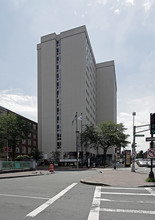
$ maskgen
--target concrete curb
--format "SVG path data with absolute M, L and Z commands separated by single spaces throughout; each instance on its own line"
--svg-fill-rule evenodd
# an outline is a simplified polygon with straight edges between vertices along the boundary
M 84 184 L 92 185 L 97 186 L 103 186 L 118 187 L 123 187 L 121 186 L 117 185 L 119 186 L 115 186 L 107 184 L 106 184 L 99 182 L 86 181 L 82 179 L 79 181 Z M 132 186 L 133 187 L 139 187 L 137 188 L 144 187 L 155 187 L 155 184 L 150 185 L 152 184 L 148 185 L 144 185 Z M 123 186 L 126 187 L 132 187 L 130 186 Z
M 100 182 L 96 182 L 86 181 L 82 179 L 79 181 L 84 184 L 92 185 L 101 186 L 110 186 L 112 185 L 102 183 Z
M 23 175 L 25 174 L 21 175 L 12 175 L 12 176 L 7 173 L 6 176 L 0 176 L 0 179 L 5 179 L 16 178 L 31 177 L 35 176 L 48 175 L 53 174 L 56 172 L 42 173 L 41 171 L 37 172 L 38 171 L 34 171 L 30 174 L 27 174 Z
M 23 177 L 21 178 L 26 177 L 30 177 L 44 175 L 42 174 L 35 174 L 33 175 L 28 175 L 14 176 L 8 176 L 0 177 L 0 179 L 7 179 L 16 178 L 20 178 Z

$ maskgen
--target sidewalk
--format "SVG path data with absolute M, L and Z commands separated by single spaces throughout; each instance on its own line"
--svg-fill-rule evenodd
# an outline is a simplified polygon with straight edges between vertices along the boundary
M 14 172 L 0 173 L 0 179 L 14 178 L 23 177 L 36 176 L 43 175 L 47 175 L 51 174 L 49 171 L 45 170 L 37 170 L 35 171 L 28 171 Z
M 60 171 L 81 171 L 89 169 L 87 168 L 80 168 L 76 169 L 78 168 L 61 167 L 55 167 L 54 170 L 54 172 L 50 172 L 49 173 L 49 168 L 48 171 L 46 166 L 46 170 L 44 169 L 39 169 L 35 171 L 9 171 L 1 173 L 0 174 L 0 179 L 14 178 L 23 177 L 36 176 L 43 175 L 47 175 L 52 174 L 55 172 Z
M 136 171 L 138 172 L 131 172 L 131 168 L 130 170 L 125 168 L 123 169 L 118 169 L 114 170 L 113 168 L 109 168 L 107 169 L 99 169 L 100 172 L 97 176 L 91 177 L 86 178 L 81 180 L 82 183 L 94 185 L 112 186 L 123 187 L 145 187 L 150 186 L 148 187 L 155 186 L 155 181 L 154 183 L 145 181 L 149 174 Z

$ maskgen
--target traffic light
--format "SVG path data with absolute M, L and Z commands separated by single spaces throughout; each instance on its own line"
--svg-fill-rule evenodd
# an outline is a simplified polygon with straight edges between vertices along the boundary
M 150 134 L 155 134 L 155 113 L 151 113 L 150 116 Z

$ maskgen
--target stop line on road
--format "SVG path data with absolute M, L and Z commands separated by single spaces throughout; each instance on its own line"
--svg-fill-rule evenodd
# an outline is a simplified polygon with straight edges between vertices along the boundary
M 155 204 L 155 200 L 151 201 L 146 201 L 141 200 L 137 201 L 125 200 L 112 199 L 102 198 L 102 195 L 119 196 L 119 195 L 132 196 L 150 196 L 154 197 L 155 196 L 155 192 L 150 188 L 130 188 L 112 187 L 106 187 L 96 186 L 93 199 L 92 206 L 87 220 L 99 220 L 99 217 L 101 212 L 116 213 L 126 213 L 151 215 L 155 215 L 155 210 L 141 210 L 129 209 L 111 208 L 101 207 L 101 205 L 105 205 L 104 204 L 109 202 L 112 203 L 130 203 L 149 204 Z M 139 192 L 127 192 L 126 191 L 130 190 L 134 191 L 135 190 Z M 105 189 L 111 189 L 110 192 L 108 191 L 102 191 Z M 113 192 L 111 191 L 112 189 L 117 190 L 119 191 L 117 192 Z M 144 191 L 144 190 L 148 192 L 146 193 L 142 193 L 139 191 Z M 125 192 L 124 192 L 121 190 L 125 190 Z

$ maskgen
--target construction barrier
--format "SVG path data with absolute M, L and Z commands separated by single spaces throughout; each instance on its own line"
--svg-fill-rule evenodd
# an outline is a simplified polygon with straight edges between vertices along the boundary
M 54 165 L 52 164 L 50 164 L 50 172 L 54 172 Z

